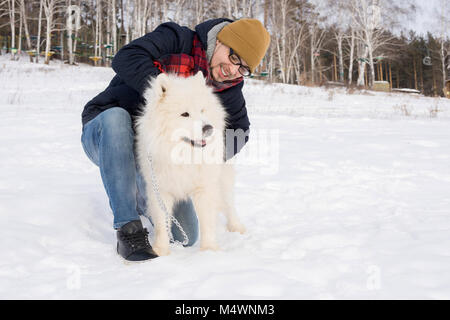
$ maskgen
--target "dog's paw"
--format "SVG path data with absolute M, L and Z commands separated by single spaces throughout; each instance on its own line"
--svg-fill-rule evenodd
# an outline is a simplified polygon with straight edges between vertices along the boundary
M 211 250 L 214 251 L 219 251 L 220 249 L 220 248 L 217 244 L 211 243 L 207 243 L 209 244 L 202 244 L 200 248 L 201 251 Z
M 227 230 L 230 232 L 239 232 L 240 234 L 244 234 L 246 231 L 246 229 L 244 225 L 240 223 L 228 223 L 227 226 Z
M 154 246 L 152 247 L 155 252 L 158 256 L 166 256 L 170 254 L 170 252 L 169 247 L 165 246 Z

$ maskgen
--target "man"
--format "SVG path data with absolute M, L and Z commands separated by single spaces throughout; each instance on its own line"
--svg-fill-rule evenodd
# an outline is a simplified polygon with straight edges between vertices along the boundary
M 148 84 L 150 77 L 155 77 L 162 72 L 176 73 L 183 77 L 202 72 L 206 80 L 220 99 L 228 115 L 229 129 L 236 130 L 240 129 L 248 135 L 250 125 L 242 93 L 243 77 L 251 74 L 260 63 L 266 52 L 271 38 L 267 31 L 257 19 L 243 19 L 235 21 L 224 19 L 213 19 L 199 24 L 194 31 L 171 22 L 162 24 L 152 32 L 133 41 L 119 50 L 111 63 L 116 75 L 105 90 L 87 103 L 82 114 L 83 131 L 82 136 L 82 145 L 87 155 L 100 169 L 102 179 L 114 216 L 114 227 L 117 231 L 117 251 L 124 259 L 132 261 L 141 261 L 156 257 L 148 241 L 148 232 L 142 225 L 139 215 L 146 212 L 145 185 L 136 165 L 134 150 L 134 141 L 133 118 L 139 114 L 139 108 L 143 102 L 142 94 Z M 178 220 L 189 239 L 187 246 L 193 245 L 198 237 L 198 222 L 191 200 L 176 203 L 173 210 L 174 217 Z M 227 142 L 226 159 L 230 158 L 240 151 L 243 144 Z M 173 227 L 172 232 L 174 240 L 184 239 L 178 229 Z

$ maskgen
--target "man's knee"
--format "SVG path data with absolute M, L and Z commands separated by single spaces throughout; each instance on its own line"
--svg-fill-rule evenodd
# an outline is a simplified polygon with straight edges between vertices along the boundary
M 102 124 L 108 127 L 118 128 L 125 127 L 131 127 L 132 122 L 131 117 L 128 112 L 124 109 L 120 107 L 113 107 L 102 112 L 101 114 L 102 120 Z
M 119 139 L 122 137 L 126 137 L 130 138 L 134 135 L 132 125 L 132 121 L 131 117 L 128 112 L 124 109 L 119 107 L 114 107 L 109 109 L 102 112 L 101 117 L 101 126 L 102 134 Z

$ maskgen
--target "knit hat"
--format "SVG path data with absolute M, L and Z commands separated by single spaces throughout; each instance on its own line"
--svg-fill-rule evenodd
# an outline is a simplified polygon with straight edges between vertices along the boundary
M 225 26 L 217 35 L 218 40 L 227 46 L 232 48 L 248 65 L 252 73 L 260 63 L 264 56 L 270 44 L 270 35 L 259 20 L 253 19 L 240 19 Z

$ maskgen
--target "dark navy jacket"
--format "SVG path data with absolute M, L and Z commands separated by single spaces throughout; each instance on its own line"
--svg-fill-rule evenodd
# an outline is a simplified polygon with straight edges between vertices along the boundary
M 106 89 L 86 104 L 82 114 L 82 121 L 83 125 L 107 109 L 119 106 L 127 110 L 132 117 L 139 115 L 143 101 L 142 94 L 148 85 L 149 77 L 155 77 L 161 72 L 153 64 L 153 59 L 158 59 L 166 55 L 180 53 L 191 54 L 194 34 L 197 34 L 205 50 L 207 49 L 207 33 L 216 25 L 225 21 L 233 21 L 226 19 L 212 19 L 195 26 L 195 31 L 172 22 L 162 24 L 153 31 L 131 42 L 119 50 L 112 61 L 112 67 L 116 74 Z M 223 91 L 216 93 L 228 114 L 227 120 L 229 129 L 248 131 L 250 124 L 242 91 L 244 80 L 237 85 Z M 239 152 L 243 145 L 234 146 L 232 154 L 227 155 L 228 158 Z M 247 134 L 245 142 L 249 139 Z

